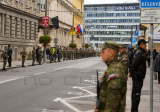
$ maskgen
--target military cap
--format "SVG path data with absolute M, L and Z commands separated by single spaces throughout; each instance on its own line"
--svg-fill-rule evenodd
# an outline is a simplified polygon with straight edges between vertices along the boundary
M 138 45 L 146 43 L 149 43 L 143 39 L 141 39 L 138 41 Z
M 109 49 L 117 50 L 118 51 L 120 47 L 119 46 L 116 42 L 111 41 L 109 42 L 105 42 L 103 45 L 102 49 L 111 48 Z
M 125 48 L 127 47 L 123 44 L 120 44 L 119 47 L 121 48 Z

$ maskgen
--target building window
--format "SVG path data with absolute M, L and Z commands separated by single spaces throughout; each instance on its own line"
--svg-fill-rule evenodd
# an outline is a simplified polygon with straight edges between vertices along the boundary
M 27 20 L 25 20 L 25 37 L 27 40 Z
M 34 23 L 34 40 L 36 40 L 36 23 Z
M 4 37 L 6 34 L 6 15 L 4 13 Z
M 17 38 L 17 16 L 15 19 L 15 38 Z
M 29 23 L 29 38 L 31 41 L 31 20 Z
M 0 37 L 2 33 L 2 14 L 0 14 Z
M 41 0 L 41 10 L 45 10 L 45 1 L 47 0 Z
M 12 37 L 12 16 L 10 16 L 10 37 Z
M 20 35 L 22 39 L 22 19 L 20 19 L 21 28 L 20 31 L 21 34 Z

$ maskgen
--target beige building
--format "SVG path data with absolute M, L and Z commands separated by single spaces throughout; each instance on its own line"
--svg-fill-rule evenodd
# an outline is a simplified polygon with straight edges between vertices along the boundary
M 12 56 L 13 61 L 14 60 L 20 60 L 21 58 L 20 53 L 23 47 L 26 47 L 27 54 L 27 58 L 29 58 L 29 54 L 31 53 L 32 47 L 37 46 L 38 32 L 38 20 L 40 17 L 41 13 L 40 9 L 41 5 L 41 0 L 0 0 L 0 49 L 1 51 L 5 48 L 3 47 L 9 45 L 10 43 L 13 51 Z
M 50 27 L 47 28 L 47 35 L 50 35 L 52 39 L 51 43 L 46 47 L 54 47 L 55 45 L 54 41 L 52 41 L 56 38 L 58 38 L 58 42 L 57 45 L 60 46 L 68 46 L 70 42 L 71 44 L 72 38 L 71 34 L 70 36 L 70 31 L 72 26 L 73 16 L 73 7 L 72 9 L 73 5 L 73 0 L 48 0 L 48 12 L 47 10 L 48 14 L 46 15 L 50 17 L 50 19 L 55 17 L 58 16 L 59 20 L 59 28 L 58 30 L 54 30 L 56 29 L 54 28 L 52 23 L 50 20 Z M 44 36 L 44 28 L 42 28 L 41 24 L 41 20 L 40 22 L 39 27 L 41 27 L 39 34 L 38 32 L 38 37 L 42 36 L 43 34 Z M 43 16 L 46 14 L 42 13 L 41 16 Z M 39 44 L 39 46 L 42 46 L 42 44 Z
M 158 53 L 159 51 L 160 53 L 160 24 L 154 24 L 153 27 L 153 39 L 154 37 L 153 42 L 153 49 L 156 49 Z M 146 38 L 145 38 L 148 42 L 149 40 L 148 47 L 147 49 L 150 49 L 150 24 L 146 25 L 147 27 L 147 29 L 145 35 Z

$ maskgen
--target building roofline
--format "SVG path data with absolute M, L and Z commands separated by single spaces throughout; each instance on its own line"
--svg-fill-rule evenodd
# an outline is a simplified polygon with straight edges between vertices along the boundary
M 139 5 L 139 2 L 134 2 L 132 3 L 116 3 L 102 4 L 84 4 L 84 6 L 115 6 L 128 5 L 128 6 L 131 5 Z

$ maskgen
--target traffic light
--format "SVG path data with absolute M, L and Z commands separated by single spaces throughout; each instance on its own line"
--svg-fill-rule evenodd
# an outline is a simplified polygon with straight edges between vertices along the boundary
M 56 16 L 56 17 L 51 19 L 51 21 L 53 25 L 56 30 L 59 28 L 59 23 L 58 16 Z

